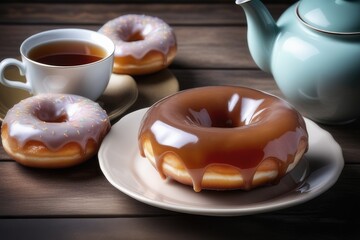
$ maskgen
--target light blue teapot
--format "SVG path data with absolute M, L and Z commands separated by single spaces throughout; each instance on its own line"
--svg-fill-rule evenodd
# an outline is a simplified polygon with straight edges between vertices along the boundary
M 251 54 L 255 62 L 261 69 L 272 74 L 278 86 L 288 101 L 307 117 L 319 122 L 333 124 L 347 123 L 360 117 L 360 0 L 302 0 L 296 3 L 285 11 L 276 23 L 264 5 L 258 0 L 237 0 L 236 4 L 240 5 L 245 11 L 248 27 L 248 43 Z

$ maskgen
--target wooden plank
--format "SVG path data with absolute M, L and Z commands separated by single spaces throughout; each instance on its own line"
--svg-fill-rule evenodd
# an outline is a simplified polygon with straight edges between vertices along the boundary
M 178 53 L 171 68 L 206 68 L 227 69 L 242 68 L 257 68 L 249 53 L 246 37 L 246 28 L 239 26 L 231 26 L 227 27 L 221 26 L 194 26 L 190 27 L 176 26 L 174 30 L 177 37 L 178 45 Z M 63 25 L 34 25 L 30 27 L 26 25 L 0 25 L 0 32 L 8 33 L 0 36 L 0 60 L 9 57 L 15 57 L 20 55 L 19 50 L 22 41 L 33 34 L 43 31 L 53 29 L 67 27 Z M 93 30 L 98 30 L 100 26 L 81 26 L 75 25 L 71 27 L 80 27 Z
M 92 160 L 78 167 L 60 170 L 45 170 L 26 168 L 12 162 L 0 162 L 0 217 L 71 217 L 100 217 L 153 216 L 175 214 L 172 212 L 145 205 L 125 195 L 110 185 L 101 172 L 96 159 Z M 280 215 L 287 216 L 300 223 L 295 217 L 323 217 L 332 221 L 344 221 L 351 216 L 352 211 L 360 211 L 360 206 L 357 202 L 360 197 L 360 191 L 354 191 L 360 187 L 360 165 L 349 165 L 345 166 L 339 181 L 328 191 L 319 197 L 309 202 L 274 213 L 273 216 Z M 340 195 L 348 203 L 334 207 Z
M 145 205 L 132 199 L 119 191 L 110 185 L 103 175 L 98 164 L 97 158 L 94 158 L 79 166 L 67 169 L 55 170 L 49 170 L 35 169 L 24 167 L 14 162 L 0 162 L 0 217 L 29 216 L 35 217 L 40 216 L 44 217 L 49 216 L 93 216 L 104 215 L 109 216 L 118 215 L 125 216 L 130 215 L 134 216 L 139 215 L 144 216 L 165 213 L 162 210 Z
M 173 74 L 177 77 L 180 85 L 180 89 L 185 89 L 189 88 L 205 86 L 224 85 L 229 85 L 250 87 L 265 91 L 278 96 L 283 97 L 281 93 L 271 75 L 262 71 L 258 70 L 228 70 L 216 69 L 212 70 L 206 69 L 172 69 Z
M 242 27 L 175 27 L 175 33 L 177 34 L 178 42 L 178 54 L 175 59 L 174 63 L 172 67 L 177 68 L 196 68 L 200 69 L 207 68 L 223 69 L 244 68 L 257 68 L 252 58 L 251 58 L 247 44 L 246 33 L 246 28 Z
M 227 218 L 215 217 L 206 217 L 186 215 L 165 216 L 146 218 L 90 218 L 22 219 L 8 219 L 0 220 L 0 231 L 3 237 L 8 240 L 29 239 L 50 239 L 54 240 L 67 239 L 87 240 L 100 239 L 112 240 L 127 239 L 170 239 L 174 240 L 223 239 L 252 239 L 256 240 L 269 239 L 305 239 L 309 240 L 328 239 L 357 239 L 356 229 L 358 221 L 347 221 L 346 216 L 336 220 L 332 217 L 322 218 L 321 216 L 313 214 L 310 216 L 303 214 L 295 215 L 287 215 L 285 211 L 275 214 L 262 214 L 254 216 L 248 216 Z
M 63 3 L 53 4 L 40 3 L 36 4 L 32 3 L 18 3 L 2 4 L 0 11 L 0 23 L 17 24 L 27 23 L 28 24 L 97 24 L 102 25 L 107 21 L 122 15 L 131 13 L 138 14 L 143 14 L 160 17 L 171 25 L 196 25 L 203 24 L 207 25 L 244 24 L 246 23 L 244 12 L 241 7 L 236 5 L 234 0 L 226 4 L 186 4 L 182 3 L 164 4 L 145 3 L 141 4 L 128 3 L 124 4 L 97 4 L 85 3 L 72 5 Z M 266 4 L 276 20 L 280 15 L 288 6 L 287 4 Z

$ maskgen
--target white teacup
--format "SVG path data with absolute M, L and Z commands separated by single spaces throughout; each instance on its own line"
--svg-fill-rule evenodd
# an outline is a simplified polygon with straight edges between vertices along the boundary
M 10 58 L 4 59 L 0 65 L 0 82 L 6 86 L 26 90 L 35 95 L 41 93 L 66 93 L 80 95 L 95 100 L 102 95 L 109 81 L 112 71 L 115 47 L 112 41 L 107 37 L 97 32 L 83 29 L 56 29 L 35 34 L 25 40 L 20 46 L 20 50 L 22 61 Z M 8 80 L 4 76 L 4 70 L 11 65 L 19 68 L 21 74 L 26 76 L 26 82 L 15 81 L 15 79 Z M 65 54 L 73 54 L 72 56 L 68 55 Z

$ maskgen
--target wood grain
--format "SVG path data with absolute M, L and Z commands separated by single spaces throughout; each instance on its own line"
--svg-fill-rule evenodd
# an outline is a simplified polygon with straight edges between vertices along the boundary
M 171 68 L 213 68 L 222 69 L 245 68 L 257 68 L 251 57 L 247 46 L 246 31 L 246 27 L 235 27 L 231 26 L 227 27 L 215 26 L 190 26 L 192 27 L 175 26 L 174 30 L 177 37 L 178 45 L 178 53 Z M 26 25 L 17 25 L 13 26 L 5 25 L 0 25 L 0 32 L 5 32 L 8 34 L 0 37 L 0 59 L 19 56 L 19 48 L 23 40 L 36 33 L 52 29 L 68 27 L 63 25 L 34 25 L 30 28 Z M 86 26 L 86 29 L 94 30 L 98 30 L 101 26 Z M 71 27 L 83 27 L 75 25 Z M 11 45 L 7 44 L 11 41 Z
M 15 24 L 23 23 L 32 24 L 78 24 L 86 25 L 97 24 L 101 25 L 109 20 L 125 14 L 133 13 L 136 14 L 143 14 L 160 17 L 168 23 L 172 25 L 242 25 L 246 24 L 245 16 L 243 11 L 240 7 L 236 5 L 235 0 L 227 4 L 206 4 L 182 3 L 164 4 L 144 3 L 140 5 L 132 3 L 122 4 L 89 4 L 88 2 L 80 4 L 46 4 L 42 3 L 32 4 L 25 3 L 9 4 L 2 4 L 0 11 L 0 23 Z M 288 6 L 284 4 L 268 4 L 275 19 L 277 19 L 280 15 Z
M 172 212 L 152 207 L 136 201 L 122 193 L 110 185 L 103 175 L 98 165 L 98 161 L 94 158 L 86 163 L 74 168 L 58 170 L 48 170 L 34 169 L 23 167 L 14 162 L 2 162 L 0 170 L 0 217 L 58 217 L 83 216 L 95 217 L 148 216 L 168 214 L 175 214 Z M 348 164 L 345 168 L 338 182 L 325 194 L 305 204 L 290 208 L 281 212 L 290 216 L 298 212 L 304 217 L 321 212 L 322 214 L 327 213 L 324 217 L 333 221 L 340 219 L 343 221 L 350 217 L 352 211 L 360 210 L 360 205 L 356 203 L 360 197 L 360 191 L 355 191 L 360 184 L 360 164 L 352 165 Z M 340 205 L 336 208 L 333 207 L 334 202 L 339 201 L 340 196 L 347 201 L 347 204 Z
M 100 239 L 112 240 L 127 239 L 168 239 L 181 240 L 186 239 L 190 240 L 207 239 L 250 239 L 261 240 L 265 238 L 274 239 L 297 239 L 318 240 L 320 236 L 331 236 L 326 239 L 357 239 L 358 235 L 351 230 L 356 228 L 358 222 L 350 220 L 345 222 L 334 218 L 327 218 L 321 219 L 303 214 L 296 214 L 296 211 L 280 211 L 275 214 L 263 214 L 255 216 L 249 216 L 226 218 L 218 218 L 186 215 L 143 217 L 145 218 L 75 218 L 13 219 L 0 220 L 0 230 L 7 239 L 26 239 L 25 236 L 31 236 L 35 239 L 75 239 L 79 240 Z
M 357 214 L 360 210 L 358 202 L 360 195 L 360 120 L 344 126 L 333 126 L 319 125 L 333 135 L 342 148 L 346 164 L 340 177 L 335 185 L 327 191 L 311 201 L 286 209 L 257 215 L 227 218 L 194 216 L 172 212 L 152 207 L 134 200 L 116 189 L 107 181 L 101 171 L 96 157 L 83 164 L 73 168 L 57 170 L 46 170 L 26 168 L 12 161 L 0 145 L 0 239 L 162 239 L 229 239 L 233 236 L 246 239 L 357 239 L 359 235 L 357 228 L 360 223 Z M 259 89 L 283 97 L 271 75 L 260 71 L 252 60 L 247 47 L 246 33 L 247 29 L 245 16 L 241 7 L 235 5 L 233 0 L 190 1 L 160 0 L 153 4 L 143 0 L 106 0 L 101 2 L 97 0 L 64 0 L 54 3 L 50 0 L 25 1 L 21 0 L 4 0 L 0 4 L 0 60 L 7 57 L 18 57 L 20 43 L 30 35 L 49 29 L 69 27 L 76 27 L 96 30 L 108 20 L 127 13 L 139 13 L 161 17 L 173 27 L 178 38 L 179 52 L 170 68 L 179 81 L 180 89 L 213 85 L 240 85 Z M 283 0 L 275 1 L 263 0 L 276 20 L 289 5 L 297 1 Z M 145 106 L 140 99 L 127 113 Z
M 103 215 L 112 216 L 130 215 L 134 216 L 139 215 L 143 216 L 164 213 L 160 210 L 146 205 L 136 201 L 125 195 L 110 185 L 103 175 L 99 167 L 97 159 L 95 158 L 85 163 L 74 168 L 55 170 L 46 170 L 27 168 L 20 165 L 14 162 L 2 162 L 0 170 L 0 217 L 28 216 L 35 217 L 50 217 L 73 216 L 99 216 Z

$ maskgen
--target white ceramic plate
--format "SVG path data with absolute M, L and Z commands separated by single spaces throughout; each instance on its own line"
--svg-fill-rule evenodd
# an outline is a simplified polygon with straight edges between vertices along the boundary
M 98 154 L 101 169 L 110 183 L 124 193 L 137 200 L 150 205 L 169 210 L 186 213 L 217 216 L 228 216 L 245 215 L 277 210 L 302 203 L 316 197 L 331 187 L 337 180 L 342 170 L 344 163 L 341 149 L 330 134 L 308 119 L 305 119 L 309 134 L 309 149 L 301 163 L 275 186 L 264 187 L 248 191 L 237 190 L 233 191 L 208 191 L 204 190 L 199 193 L 194 192 L 191 187 L 183 185 L 171 180 L 162 180 L 157 172 L 148 161 L 139 155 L 137 139 L 137 134 L 141 119 L 147 109 L 142 109 L 127 115 L 114 125 L 102 144 Z

